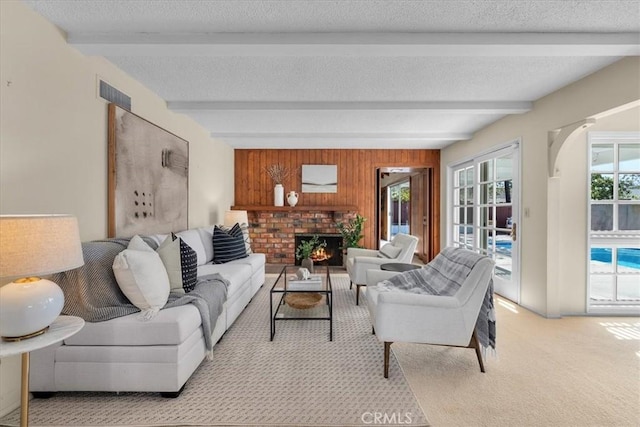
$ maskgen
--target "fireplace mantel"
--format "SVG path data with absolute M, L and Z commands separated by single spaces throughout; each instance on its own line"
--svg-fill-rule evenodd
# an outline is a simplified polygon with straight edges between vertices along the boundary
M 302 205 L 298 205 L 294 207 L 288 206 L 253 205 L 239 205 L 237 206 L 231 206 L 231 210 L 243 210 L 256 212 L 267 211 L 282 211 L 286 212 L 291 211 L 306 212 L 310 211 L 333 212 L 358 212 L 358 207 L 354 205 Z

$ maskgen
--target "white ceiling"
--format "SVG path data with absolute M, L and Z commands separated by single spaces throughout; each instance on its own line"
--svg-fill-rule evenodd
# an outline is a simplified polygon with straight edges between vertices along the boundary
M 472 1 L 274 0 L 23 0 L 27 4 L 66 32 L 68 42 L 86 55 L 102 55 L 166 100 L 170 109 L 188 115 L 211 131 L 212 136 L 239 148 L 441 148 L 456 141 L 470 138 L 474 132 L 507 115 L 527 112 L 535 100 L 627 56 L 640 54 L 640 1 Z

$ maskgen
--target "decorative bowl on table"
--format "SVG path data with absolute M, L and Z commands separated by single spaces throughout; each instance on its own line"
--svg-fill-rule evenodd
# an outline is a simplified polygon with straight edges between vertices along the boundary
M 307 292 L 301 293 L 289 293 L 285 296 L 284 301 L 291 307 L 297 309 L 308 309 L 313 307 L 320 303 L 322 299 L 322 295 L 318 293 Z

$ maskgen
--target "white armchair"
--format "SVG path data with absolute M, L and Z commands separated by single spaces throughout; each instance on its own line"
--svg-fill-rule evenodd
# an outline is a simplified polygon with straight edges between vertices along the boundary
M 473 348 L 475 349 L 481 372 L 485 371 L 476 331 L 476 324 L 492 275 L 494 262 L 486 256 L 475 264 L 457 292 L 451 296 L 429 295 L 398 291 L 382 291 L 377 284 L 399 273 L 393 272 L 369 270 L 367 274 L 367 287 L 366 299 L 373 331 L 379 340 L 384 342 L 384 377 L 388 378 L 390 345 L 394 342 L 419 343 Z
M 380 270 L 381 265 L 387 263 L 411 263 L 413 258 L 418 241 L 417 237 L 405 234 L 397 234 L 391 241 L 379 250 L 375 250 L 359 248 L 347 248 L 346 268 L 350 278 L 350 290 L 355 283 L 356 285 L 356 305 L 359 305 L 359 300 L 360 288 L 367 285 L 367 278 L 366 274 L 367 270 L 372 269 Z

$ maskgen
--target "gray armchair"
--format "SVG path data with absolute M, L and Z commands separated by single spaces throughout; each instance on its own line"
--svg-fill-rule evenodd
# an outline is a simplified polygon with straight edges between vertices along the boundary
M 414 236 L 405 234 L 397 234 L 390 242 L 378 250 L 365 249 L 359 248 L 348 248 L 347 253 L 346 268 L 350 278 L 350 290 L 355 283 L 356 287 L 356 305 L 359 304 L 360 287 L 366 286 L 367 282 L 366 272 L 370 269 L 380 270 L 381 265 L 387 263 L 411 263 L 418 243 L 418 238 Z

